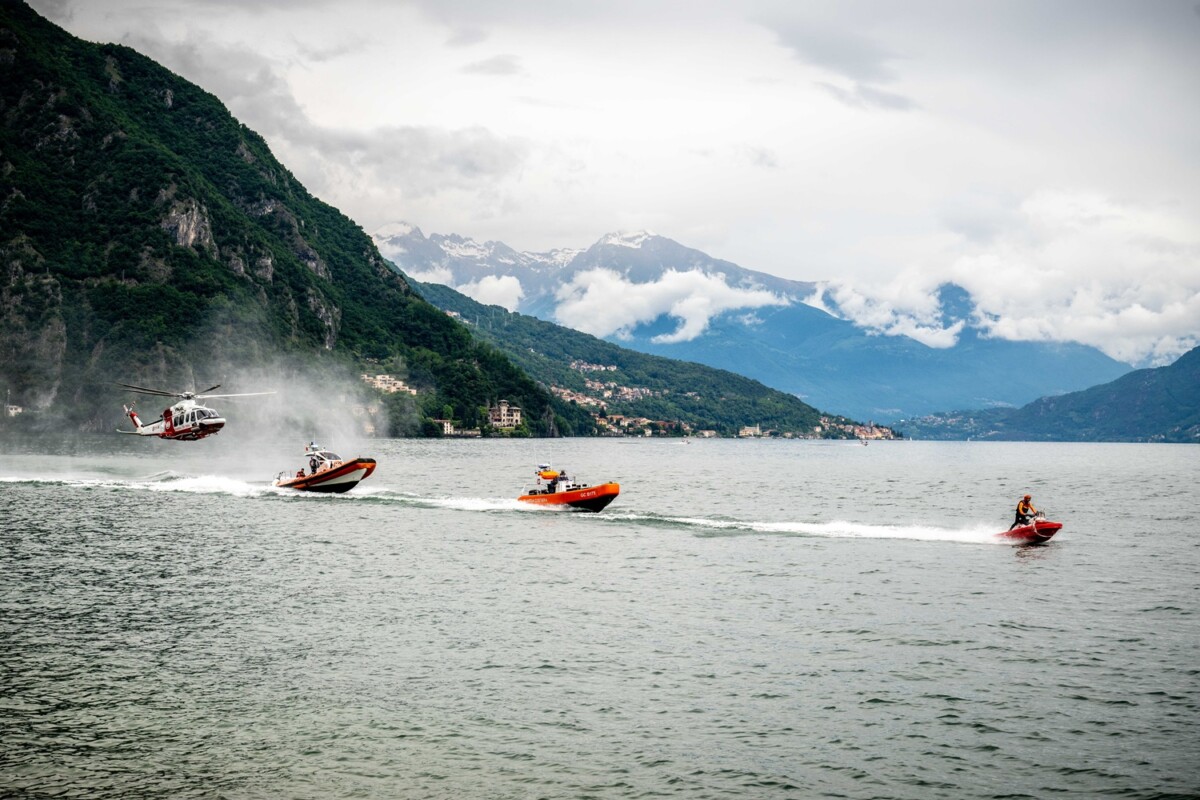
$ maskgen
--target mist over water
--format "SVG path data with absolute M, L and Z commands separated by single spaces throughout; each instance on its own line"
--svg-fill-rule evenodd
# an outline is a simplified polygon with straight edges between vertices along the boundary
M 227 411 L 230 424 L 218 436 L 192 443 L 110 436 L 40 446 L 0 441 L 0 613 L 1 795 L 114 797 L 899 797 L 1189 796 L 1200 792 L 1193 742 L 1200 740 L 1196 574 L 1200 565 L 1200 458 L 1187 446 L 791 442 L 643 440 L 376 441 L 330 427 L 321 443 L 347 457 L 374 456 L 377 473 L 347 495 L 320 496 L 275 489 L 274 474 L 299 466 L 309 433 L 256 427 Z M 515 502 L 539 462 L 550 462 L 587 482 L 619 481 L 622 495 L 600 515 L 547 510 Z M 1065 529 L 1046 546 L 1018 547 L 995 540 L 1025 491 Z

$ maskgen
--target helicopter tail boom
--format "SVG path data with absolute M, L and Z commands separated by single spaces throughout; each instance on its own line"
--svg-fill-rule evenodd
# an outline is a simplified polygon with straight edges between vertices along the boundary
M 117 428 L 117 432 L 122 433 L 136 435 L 156 435 L 155 432 L 148 430 L 146 426 L 142 423 L 136 412 L 135 405 L 124 406 L 125 412 L 132 422 L 135 427 L 134 431 L 124 431 Z

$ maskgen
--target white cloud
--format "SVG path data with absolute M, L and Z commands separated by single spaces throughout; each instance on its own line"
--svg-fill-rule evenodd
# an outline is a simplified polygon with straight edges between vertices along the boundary
M 723 276 L 707 275 L 698 271 L 680 272 L 668 269 L 657 282 L 634 283 L 612 270 L 596 269 L 580 273 L 558 291 L 557 319 L 565 325 L 598 336 L 623 335 L 639 325 L 650 322 L 665 314 L 679 320 L 679 326 L 674 332 L 656 337 L 654 341 L 664 343 L 688 341 L 703 333 L 713 316 L 732 309 L 785 305 L 788 301 L 768 291 L 740 289 L 728 286 Z
M 502 54 L 467 65 L 462 69 L 463 73 L 482 75 L 505 76 L 521 74 L 520 58 L 511 54 Z
M 439 266 L 427 271 L 413 271 L 405 270 L 404 274 L 416 281 L 424 283 L 436 283 L 451 286 L 453 285 L 453 274 L 449 267 Z
M 936 295 L 936 285 L 925 285 L 916 275 L 908 274 L 887 285 L 868 285 L 864 287 L 843 283 L 833 283 L 826 287 L 837 304 L 839 315 L 869 330 L 889 335 L 905 335 L 934 348 L 948 348 L 954 345 L 964 325 L 962 320 L 947 326 L 943 325 Z M 804 302 L 827 311 L 819 295 Z
M 1200 342 L 1200 227 L 1173 208 L 1148 208 L 1119 202 L 1098 193 L 1044 191 L 1027 198 L 1011 216 L 1012 224 L 980 240 L 968 238 L 940 264 L 904 272 L 884 284 L 841 282 L 830 289 L 843 314 L 865 327 L 888 333 L 905 333 L 934 346 L 945 346 L 959 331 L 941 326 L 935 296 L 937 285 L 953 281 L 970 292 L 982 317 L 977 321 L 990 336 L 1022 341 L 1072 341 L 1095 346 L 1114 358 L 1133 364 L 1163 364 Z
M 515 311 L 524 293 L 522 285 L 519 279 L 513 276 L 486 276 L 476 281 L 455 287 L 458 291 L 483 304 L 501 306 L 510 311 Z

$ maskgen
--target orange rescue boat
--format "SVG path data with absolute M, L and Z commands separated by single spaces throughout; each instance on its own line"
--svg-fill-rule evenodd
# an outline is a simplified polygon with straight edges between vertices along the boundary
M 620 489 L 618 482 L 610 482 L 593 486 L 570 480 L 564 472 L 550 469 L 548 465 L 539 465 L 537 473 L 539 485 L 518 498 L 519 501 L 538 505 L 562 507 L 583 511 L 600 512 L 618 496 Z
M 279 474 L 274 482 L 276 487 L 323 493 L 342 493 L 348 491 L 373 473 L 378 463 L 372 458 L 357 458 L 350 460 L 343 460 L 335 453 L 321 448 L 314 442 L 306 446 L 306 454 L 309 459 L 310 471 L 307 475 L 302 468 L 293 476 L 285 472 Z

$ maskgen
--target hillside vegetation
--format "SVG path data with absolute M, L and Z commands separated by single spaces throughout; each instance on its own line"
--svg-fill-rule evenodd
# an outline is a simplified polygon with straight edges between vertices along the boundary
M 821 436 L 840 438 L 851 435 L 827 423 L 849 423 L 842 416 L 823 422 L 821 412 L 793 396 L 770 388 L 752 379 L 710 367 L 627 350 L 595 337 L 496 306 L 485 306 L 448 287 L 438 284 L 413 282 L 413 286 L 436 306 L 459 314 L 480 337 L 504 349 L 513 360 L 543 384 L 586 393 L 586 381 L 611 382 L 625 387 L 646 389 L 655 394 L 635 400 L 608 399 L 608 413 L 683 421 L 698 429 L 712 429 L 726 435 L 736 434 L 742 426 L 759 425 L 763 428 L 814 436 L 819 426 Z M 589 372 L 570 366 L 577 363 L 617 367 L 615 371 Z
M 487 404 L 503 397 L 524 407 L 531 432 L 542 435 L 590 431 L 588 415 L 555 400 L 495 348 L 487 345 L 417 295 L 379 255 L 371 239 L 345 215 L 314 197 L 273 156 L 262 138 L 233 118 L 215 97 L 127 47 L 82 42 L 43 19 L 23 4 L 4 0 L 0 10 L 0 394 L 29 409 L 55 412 L 56 422 L 94 428 L 105 424 L 118 397 L 110 385 L 115 380 L 174 389 L 201 388 L 231 370 L 281 359 L 291 365 L 318 364 L 320 374 L 353 376 L 363 365 L 385 364 L 421 391 L 405 418 L 441 417 L 447 408 L 467 423 L 478 423 Z

